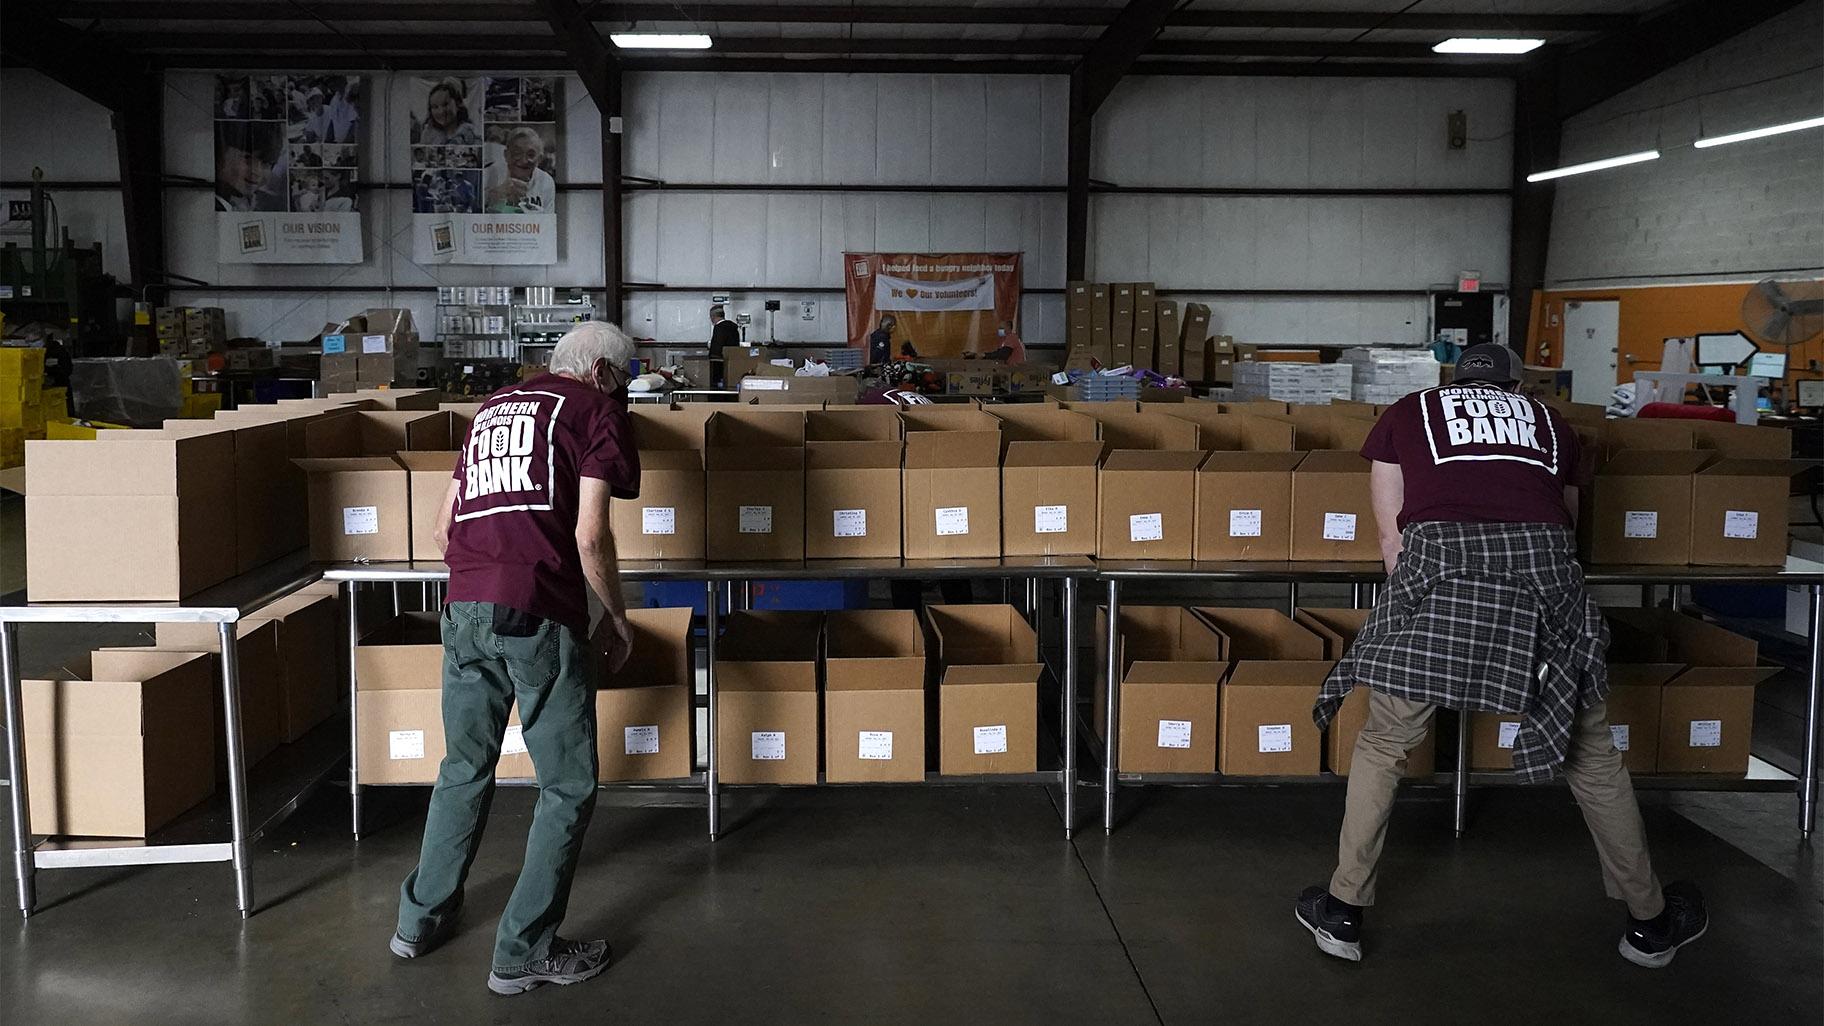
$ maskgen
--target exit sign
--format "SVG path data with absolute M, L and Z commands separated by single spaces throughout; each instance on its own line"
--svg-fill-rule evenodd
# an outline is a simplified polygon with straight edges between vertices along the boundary
M 1457 283 L 1457 292 L 1472 293 L 1479 292 L 1481 283 L 1481 275 L 1479 271 L 1461 271 L 1458 276 Z

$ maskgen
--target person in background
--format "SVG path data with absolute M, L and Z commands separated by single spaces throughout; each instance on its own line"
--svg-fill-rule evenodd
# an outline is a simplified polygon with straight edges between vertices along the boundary
M 709 308 L 709 317 L 712 327 L 712 333 L 709 345 L 712 372 L 717 387 L 724 387 L 725 367 L 725 350 L 730 347 L 741 348 L 741 334 L 738 325 L 727 319 L 723 305 L 717 304 Z
M 392 953 L 404 958 L 424 957 L 455 934 L 466 877 L 482 838 L 510 708 L 517 704 L 524 743 L 534 765 L 539 788 L 521 873 L 497 928 L 488 987 L 497 994 L 518 994 L 544 984 L 574 984 L 601 974 L 611 962 L 607 941 L 572 942 L 557 935 L 596 796 L 596 659 L 612 675 L 629 655 L 630 639 L 609 513 L 609 498 L 637 498 L 641 473 L 625 402 L 634 344 L 617 326 L 587 321 L 565 334 L 551 354 L 547 371 L 495 391 L 478 409 L 437 521 L 436 536 L 450 569 L 448 601 L 441 618 L 444 651 L 443 714 L 447 748 L 431 798 L 418 865 L 403 882 Z M 601 600 L 605 612 L 593 634 L 589 631 L 588 590 Z
M 241 122 L 219 121 L 215 123 L 215 198 L 217 211 L 285 210 L 286 196 L 268 192 L 267 186 L 284 147 L 284 136 L 280 125 L 275 122 Z
M 545 158 L 545 140 L 538 130 L 525 126 L 517 126 L 506 135 L 500 159 L 484 168 L 486 210 L 493 213 L 536 213 L 555 210 L 555 181 L 541 165 Z
M 1437 708 L 1526 714 L 1512 748 L 1516 775 L 1525 783 L 1564 775 L 1594 838 L 1607 894 L 1626 903 L 1629 919 L 1619 943 L 1620 955 L 1637 966 L 1660 968 L 1707 930 L 1707 914 L 1700 890 L 1686 882 L 1661 887 L 1653 871 L 1632 784 L 1607 722 L 1606 624 L 1587 592 L 1576 554 L 1578 439 L 1555 411 L 1518 393 L 1519 358 L 1503 344 L 1479 344 L 1461 353 L 1452 384 L 1407 395 L 1381 416 L 1361 450 L 1371 465 L 1371 500 L 1389 578 L 1385 594 L 1320 691 L 1313 718 L 1323 730 L 1353 687 L 1369 686 L 1367 720 L 1353 751 L 1336 870 L 1328 886 L 1309 886 L 1294 903 L 1296 916 L 1326 954 L 1360 961 L 1364 908 L 1375 901 L 1376 872 L 1397 787 L 1409 753 L 1423 741 Z
M 877 328 L 868 335 L 868 366 L 878 366 L 892 361 L 893 357 L 891 344 L 893 332 L 897 325 L 896 318 L 890 314 L 882 314 L 877 323 Z
M 1026 350 L 1012 320 L 1002 321 L 997 331 L 997 348 L 981 354 L 981 358 L 1003 362 L 1013 367 L 1026 363 Z M 966 357 L 974 355 L 965 353 Z

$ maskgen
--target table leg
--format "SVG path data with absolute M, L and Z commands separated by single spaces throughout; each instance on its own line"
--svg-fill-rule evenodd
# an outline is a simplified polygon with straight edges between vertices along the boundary
M 1062 583 L 1061 609 L 1063 654 L 1062 701 L 1064 705 L 1062 743 L 1063 781 L 1063 802 L 1066 840 L 1072 838 L 1076 819 L 1077 762 L 1076 716 L 1078 675 L 1077 619 L 1078 583 L 1076 577 L 1065 577 Z
M 1111 834 L 1115 821 L 1115 804 L 1118 760 L 1120 669 L 1119 620 L 1119 581 L 1111 579 L 1107 583 L 1106 659 L 1105 670 L 1107 675 L 1106 711 L 1103 762 L 1103 817 L 1105 832 Z
M 238 632 L 236 622 L 224 621 L 219 626 L 222 666 L 224 735 L 227 746 L 227 761 L 232 835 L 231 850 L 239 909 L 244 919 L 252 914 L 254 901 L 250 873 L 247 833 L 248 824 L 246 769 L 238 659 Z
M 1809 689 L 1807 705 L 1800 790 L 1800 828 L 1802 836 L 1809 838 L 1815 827 L 1819 784 L 1820 706 L 1824 699 L 1824 585 L 1813 585 L 1810 590 Z
M 705 649 L 707 700 L 707 751 L 706 782 L 709 836 L 713 842 L 719 834 L 719 794 L 717 733 L 718 729 L 718 698 L 716 660 L 719 619 L 719 600 L 722 590 L 713 579 L 706 585 L 706 638 Z
M 1465 834 L 1468 787 L 1468 764 L 1470 717 L 1469 711 L 1458 711 L 1457 763 L 1453 779 L 1454 802 L 1454 822 L 1455 836 L 1460 838 Z
M 1352 586 L 1352 608 L 1357 609 L 1363 608 L 1363 604 L 1364 584 L 1357 583 Z
M 0 685 L 4 691 L 4 711 L 7 742 L 6 756 L 7 760 L 9 811 L 14 834 L 13 863 L 17 888 L 17 902 L 22 918 L 29 918 L 35 910 L 35 865 L 29 818 L 29 794 L 25 762 L 22 693 L 18 662 L 18 635 L 16 622 L 0 622 Z
M 1288 583 L 1288 599 L 1287 616 L 1295 616 L 1299 605 L 1299 586 L 1298 582 L 1294 581 Z
M 342 584 L 343 599 L 346 606 L 348 636 L 347 665 L 349 685 L 349 790 L 351 806 L 351 832 L 356 841 L 360 839 L 362 826 L 362 790 L 359 773 L 359 747 L 357 666 L 356 653 L 360 636 L 358 617 L 357 582 L 345 580 Z

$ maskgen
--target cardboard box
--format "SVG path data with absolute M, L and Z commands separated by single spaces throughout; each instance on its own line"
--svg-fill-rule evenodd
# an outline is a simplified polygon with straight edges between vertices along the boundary
M 441 403 L 437 408 L 450 413 L 452 418 L 451 431 L 452 447 L 459 450 L 465 448 L 468 434 L 476 415 L 484 404 L 480 402 L 471 403 Z M 630 413 L 638 411 L 640 406 L 630 407 Z
M 1000 421 L 981 410 L 916 406 L 898 411 L 906 431 L 902 483 L 904 554 L 906 559 L 963 558 L 993 558 L 1001 556 Z
M 737 387 L 746 376 L 757 374 L 792 376 L 792 368 L 778 368 L 770 362 L 775 359 L 789 359 L 787 351 L 780 347 L 750 346 L 725 349 L 723 357 L 723 379 L 730 387 Z
M 1105 366 L 1110 365 L 1113 352 L 1112 329 L 1112 301 L 1111 286 L 1101 283 L 1093 283 L 1091 287 L 1091 356 Z
M 319 360 L 319 378 L 324 392 L 333 394 L 354 393 L 358 385 L 358 368 L 359 356 L 354 353 L 322 354 Z
M 1794 445 L 1793 432 L 1788 428 L 1693 420 L 1682 423 L 1692 431 L 1696 447 L 1714 451 L 1723 456 L 1760 460 L 1785 460 L 1793 457 Z
M 1725 457 L 1699 471 L 1692 480 L 1691 548 L 1689 562 L 1698 565 L 1755 566 L 1782 566 L 1790 544 L 1790 511 L 1791 475 L 1800 471 L 1801 465 L 1790 460 Z
M 926 656 L 923 629 L 916 612 L 909 610 L 857 610 L 826 613 L 825 777 L 828 782 L 920 782 L 926 777 Z
M 1661 713 L 1656 770 L 1670 774 L 1708 774 L 1743 776 L 1748 770 L 1755 702 L 1755 686 L 1780 672 L 1778 667 L 1690 667 L 1665 684 L 1661 691 Z
M 933 605 L 925 607 L 940 669 L 938 746 L 940 772 L 946 775 L 1035 773 L 1037 758 L 1037 685 L 1044 668 L 1038 658 L 1036 634 L 1015 608 L 1008 605 Z
M 1292 473 L 1292 519 L 1291 560 L 1298 561 L 1378 561 L 1381 553 L 1370 493 L 1370 463 L 1353 451 L 1322 450 L 1309 453 Z
M 1196 470 L 1205 457 L 1202 451 L 1194 448 L 1185 450 L 1116 449 L 1103 460 L 1098 482 L 1098 527 L 1097 556 L 1108 559 L 1188 560 L 1192 557 L 1195 519 Z
M 188 420 L 166 420 L 161 430 L 169 434 L 184 436 L 226 432 L 233 446 L 234 540 L 237 573 L 244 573 L 301 547 L 300 540 L 286 532 L 283 504 L 291 498 L 284 480 L 291 468 L 288 462 L 286 427 L 280 422 L 253 423 Z M 133 439 L 135 431 L 101 432 L 96 438 L 112 442 Z
M 1333 663 L 1325 660 L 1243 659 L 1235 664 L 1221 690 L 1219 772 L 1234 776 L 1314 776 L 1320 772 L 1322 740 L 1310 714 L 1319 690 Z
M 340 626 L 340 605 L 335 596 L 302 591 L 248 613 L 238 627 L 240 670 L 243 682 L 244 725 L 250 723 L 246 710 L 247 704 L 273 705 L 274 713 L 258 712 L 257 717 L 273 722 L 278 741 L 292 744 L 328 718 L 341 703 L 342 666 L 339 650 L 347 634 Z M 220 653 L 219 634 L 215 623 L 161 623 L 154 626 L 157 648 L 179 651 Z M 269 647 L 255 628 L 269 622 L 273 631 Z
M 738 391 L 742 401 L 762 405 L 785 404 L 797 404 L 821 406 L 826 403 L 855 404 L 859 394 L 859 378 L 846 375 L 838 375 L 823 377 L 750 375 L 739 382 Z
M 256 406 L 218 413 L 214 422 L 227 426 L 272 423 L 282 424 L 285 435 L 284 456 L 269 484 L 276 494 L 274 528 L 287 553 L 307 547 L 309 542 L 308 492 L 307 475 L 294 461 L 306 457 L 359 455 L 359 430 L 352 419 L 353 408 L 336 408 L 326 405 L 288 405 L 283 402 L 276 406 Z
M 25 500 L 27 596 L 30 601 L 173 601 L 222 582 L 236 573 L 234 436 L 219 432 L 183 436 L 145 430 L 123 440 L 33 440 L 25 443 L 27 475 L 32 485 Z
M 457 448 L 452 432 L 453 418 L 448 411 L 383 410 L 379 411 L 357 411 L 352 414 L 358 433 L 358 451 L 347 455 L 388 456 L 400 451 L 451 451 Z M 342 453 L 312 453 L 312 455 L 342 455 Z
M 444 652 L 437 613 L 406 613 L 369 634 L 355 650 L 356 688 L 357 783 L 366 784 L 434 784 L 446 746 L 442 714 L 441 691 Z
M 1709 453 L 1687 450 L 1624 450 L 1598 468 L 1578 524 L 1585 559 L 1597 564 L 1658 565 L 1685 565 L 1691 558 L 1694 474 L 1710 457 Z
M 407 471 L 410 520 L 410 558 L 415 561 L 437 562 L 443 560 L 443 551 L 436 541 L 436 526 L 461 456 L 461 452 L 423 452 L 401 451 L 394 457 Z
M 1513 751 L 1519 730 L 1525 719 L 1523 714 L 1475 712 L 1469 716 L 1469 766 L 1472 771 L 1485 772 L 1511 771 L 1513 767 Z
M 1326 641 L 1309 628 L 1275 609 L 1243 607 L 1199 607 L 1193 610 L 1222 640 L 1223 657 L 1230 660 L 1311 661 L 1326 659 Z
M 1656 771 L 1663 686 L 1684 668 L 1676 664 L 1612 664 L 1607 669 L 1611 688 L 1606 707 L 1613 746 L 1623 754 L 1626 767 L 1630 774 L 1649 774 Z
M 1192 400 L 1152 406 L 1147 410 L 1194 423 L 1198 429 L 1198 447 L 1207 452 L 1224 451 L 1290 452 L 1297 448 L 1295 426 L 1282 417 L 1229 412 L 1224 405 L 1205 401 Z
M 1199 382 L 1208 380 L 1208 340 L 1210 336 L 1211 314 L 1209 307 L 1205 304 L 1188 302 L 1184 304 L 1182 317 L 1183 327 L 1180 342 L 1181 364 L 1181 375 L 1186 381 Z
M 1217 452 L 1209 453 L 1195 475 L 1196 511 L 1192 558 L 1201 561 L 1234 560 L 1281 561 L 1291 559 L 1293 471 L 1305 457 L 1297 452 Z
M 1612 663 L 1664 663 L 1708 667 L 1752 667 L 1758 664 L 1758 643 L 1753 639 L 1687 614 L 1666 609 L 1612 607 L 1603 610 L 1612 634 L 1607 656 Z
M 413 553 L 408 470 L 394 458 L 359 457 L 295 460 L 308 474 L 309 546 L 313 562 L 375 561 L 410 561 Z
M 1122 678 L 1135 662 L 1222 662 L 1226 670 L 1226 639 L 1192 610 L 1178 606 L 1129 605 L 1122 606 L 1118 639 L 1121 646 L 1119 662 Z M 1098 607 L 1095 637 L 1095 677 L 1092 696 L 1091 725 L 1097 738 L 1106 737 L 1107 667 L 1106 637 L 1107 633 L 1106 607 Z
M 805 557 L 810 558 L 900 558 L 901 551 L 902 500 L 901 491 L 902 424 L 894 407 L 882 407 L 805 413 Z
M 1218 709 L 1221 682 L 1228 669 L 1222 662 L 1137 661 L 1129 667 L 1122 682 L 1118 769 L 1124 773 L 1162 774 L 1181 773 L 1212 773 L 1216 769 Z
M 804 413 L 751 409 L 714 412 L 705 423 L 706 501 L 706 556 L 715 561 L 799 560 L 804 556 L 805 526 Z
M 816 784 L 818 772 L 818 664 L 822 619 L 821 613 L 731 612 L 715 666 L 719 703 L 717 731 L 720 781 L 725 784 Z
M 395 411 L 415 411 L 422 412 L 435 411 L 442 408 L 441 394 L 436 388 L 369 388 L 358 390 L 352 398 L 376 404 L 374 408 Z
M 1157 404 L 1145 410 L 1138 409 L 1138 403 L 1118 402 L 1060 402 L 1062 408 L 1089 416 L 1097 421 L 1105 455 L 1123 449 L 1188 451 L 1200 449 L 1198 429 L 1194 422 L 1164 412 L 1183 404 Z
M 1646 450 L 1651 451 L 1690 450 L 1695 448 L 1695 433 L 1690 421 L 1618 418 L 1605 420 L 1598 426 L 1602 458 L 1607 460 L 1624 451 Z
M 1093 555 L 1096 550 L 1100 442 L 1092 440 L 1062 441 L 1008 440 L 1002 466 L 1002 519 L 1003 549 L 1005 556 Z M 1056 411 L 1059 417 L 1077 417 L 1067 411 Z M 1094 424 L 1078 417 L 1089 428 L 1093 437 Z
M 640 496 L 635 499 L 610 499 L 610 520 L 619 558 L 631 560 L 700 560 L 705 558 L 705 522 L 704 421 L 691 411 L 652 409 L 636 404 L 629 412 L 641 465 Z
M 215 735 L 209 731 L 211 676 L 202 655 L 141 649 L 97 655 L 91 680 L 22 680 L 23 730 L 31 832 L 56 836 L 146 837 L 213 793 Z
M 1178 301 L 1160 298 L 1155 304 L 1156 354 L 1154 369 L 1169 376 L 1179 376 L 1182 368 L 1181 339 L 1183 328 L 1179 315 Z
M 694 644 L 691 609 L 685 608 L 628 609 L 627 615 L 633 643 L 629 660 L 617 674 L 601 674 L 596 698 L 598 775 L 601 781 L 661 780 L 689 777 L 694 771 Z
M 242 619 L 236 626 L 239 691 L 243 760 L 250 769 L 284 743 L 284 674 L 278 647 L 278 630 L 271 620 Z M 155 632 L 157 650 L 188 653 L 209 653 L 214 685 L 214 709 L 210 729 L 220 738 L 225 731 L 225 710 L 222 703 L 220 644 L 215 625 L 182 625 L 190 631 L 172 630 L 172 625 L 157 625 L 167 629 Z M 218 750 L 218 779 L 226 780 L 226 749 Z M 138 651 L 142 648 L 106 648 L 97 650 L 96 655 Z

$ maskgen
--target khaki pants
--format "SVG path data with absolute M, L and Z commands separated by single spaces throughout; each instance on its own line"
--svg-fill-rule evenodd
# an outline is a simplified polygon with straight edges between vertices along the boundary
M 1624 901 L 1635 918 L 1652 919 L 1663 910 L 1661 887 L 1652 870 L 1638 806 L 1622 756 L 1614 747 L 1606 716 L 1606 702 L 1581 710 L 1567 753 L 1565 775 L 1596 845 L 1607 896 Z M 1404 773 L 1407 754 L 1423 740 L 1435 707 L 1371 690 L 1367 723 L 1358 738 L 1349 774 L 1345 814 L 1339 844 L 1339 864 L 1328 889 L 1338 899 L 1358 906 L 1375 903 L 1376 872 L 1398 783 Z

